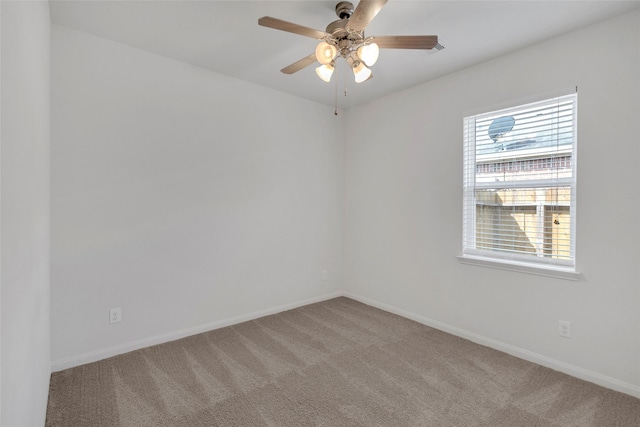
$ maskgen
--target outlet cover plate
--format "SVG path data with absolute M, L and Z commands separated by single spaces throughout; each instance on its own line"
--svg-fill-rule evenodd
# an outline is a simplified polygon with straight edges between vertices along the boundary
M 116 323 L 121 322 L 122 318 L 122 315 L 121 308 L 113 308 L 109 310 L 109 323 L 112 324 Z
M 559 335 L 566 338 L 571 338 L 571 322 L 567 321 L 559 320 L 558 323 L 558 335 Z

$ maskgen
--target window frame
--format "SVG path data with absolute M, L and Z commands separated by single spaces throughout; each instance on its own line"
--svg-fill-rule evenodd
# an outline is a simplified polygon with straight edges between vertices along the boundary
M 576 241 L 577 133 L 577 89 L 547 96 L 524 102 L 513 102 L 510 107 L 466 115 L 463 119 L 463 222 L 462 253 L 458 258 L 460 263 L 534 274 L 571 280 L 579 280 L 580 275 L 576 270 Z M 571 177 L 565 178 L 530 179 L 509 181 L 509 185 L 497 185 L 477 182 L 476 125 L 478 119 L 524 111 L 539 106 L 558 104 L 567 100 L 572 101 L 572 138 L 571 143 L 557 146 L 553 158 L 563 154 L 571 156 Z M 570 231 L 569 242 L 569 260 L 564 260 L 540 256 L 525 255 L 513 252 L 487 249 L 478 249 L 476 244 L 477 208 L 478 204 L 476 194 L 477 190 L 489 189 L 499 191 L 506 188 L 515 189 L 519 188 L 554 189 L 568 188 L 569 194 Z M 496 162 L 508 160 L 519 161 L 529 158 L 545 159 L 549 148 L 521 148 L 510 153 L 502 151 L 491 154 L 482 154 L 484 161 L 494 158 Z

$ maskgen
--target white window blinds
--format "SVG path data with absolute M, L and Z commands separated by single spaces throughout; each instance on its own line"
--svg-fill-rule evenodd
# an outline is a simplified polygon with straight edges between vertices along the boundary
M 575 265 L 576 113 L 577 93 L 464 118 L 464 147 L 463 256 L 477 256 L 505 262 L 528 263 L 573 269 Z

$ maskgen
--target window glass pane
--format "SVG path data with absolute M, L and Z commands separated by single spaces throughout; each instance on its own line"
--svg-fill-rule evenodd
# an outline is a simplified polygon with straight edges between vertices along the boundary
M 548 187 L 544 188 L 476 190 L 475 234 L 476 249 L 528 254 L 554 259 L 570 259 L 571 228 L 570 223 L 570 187 Z
M 567 100 L 560 103 L 540 103 L 517 109 L 511 109 L 507 112 L 499 112 L 481 116 L 476 119 L 476 155 L 479 156 L 501 152 L 508 154 L 525 150 L 535 150 L 539 152 L 552 152 L 558 148 L 571 148 L 573 141 L 573 100 Z

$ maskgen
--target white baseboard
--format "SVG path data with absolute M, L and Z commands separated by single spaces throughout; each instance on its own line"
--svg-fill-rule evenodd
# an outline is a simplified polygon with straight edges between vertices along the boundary
M 134 341 L 118 345 L 57 360 L 51 362 L 51 371 L 55 372 L 90 363 L 143 348 L 172 341 L 193 335 L 229 326 L 273 314 L 338 297 L 345 295 L 342 291 L 329 294 L 250 313 L 205 324 L 194 327 Z
M 533 352 L 456 327 L 415 314 L 378 301 L 344 291 L 343 295 L 354 300 L 415 321 L 434 328 L 469 340 L 478 344 L 486 346 L 520 358 L 595 384 L 639 398 L 640 398 L 640 386 L 629 383 L 592 371 Z

